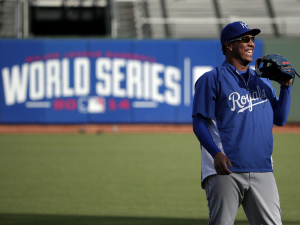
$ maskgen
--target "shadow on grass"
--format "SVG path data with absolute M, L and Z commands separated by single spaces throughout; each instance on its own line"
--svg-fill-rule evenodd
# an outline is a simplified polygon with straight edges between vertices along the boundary
M 3 225 L 207 225 L 208 221 L 205 219 L 192 219 L 170 218 L 155 218 L 123 217 L 89 216 L 78 216 L 56 215 L 48 215 L 14 214 L 0 214 L 0 224 Z M 234 225 L 249 225 L 248 221 L 236 221 Z M 300 224 L 300 222 L 284 222 L 285 225 L 293 225 Z

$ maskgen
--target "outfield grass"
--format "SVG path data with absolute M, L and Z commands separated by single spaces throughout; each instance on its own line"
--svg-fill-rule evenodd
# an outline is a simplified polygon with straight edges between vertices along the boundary
M 193 134 L 109 134 L 93 135 L 79 134 L 77 135 L 0 135 L 0 224 L 21 224 L 90 225 L 94 224 L 117 225 L 172 225 L 182 225 L 186 224 L 197 225 L 207 224 L 208 212 L 205 194 L 200 185 L 201 167 L 201 156 L 198 142 Z M 298 146 L 300 135 L 275 134 L 274 139 L 274 171 L 280 193 L 284 224 L 300 224 L 300 199 L 298 192 L 300 181 L 298 174 L 300 153 Z M 237 216 L 237 224 L 249 224 L 241 208 Z

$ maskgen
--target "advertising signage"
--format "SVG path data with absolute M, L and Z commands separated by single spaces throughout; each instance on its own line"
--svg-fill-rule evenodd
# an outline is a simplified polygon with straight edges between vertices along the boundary
M 191 123 L 191 114 L 195 81 L 204 73 L 212 69 L 223 62 L 225 58 L 218 40 L 95 40 L 64 40 L 45 39 L 41 40 L 0 40 L 0 123 L 74 124 L 91 123 Z M 262 55 L 262 42 L 257 40 L 253 62 Z

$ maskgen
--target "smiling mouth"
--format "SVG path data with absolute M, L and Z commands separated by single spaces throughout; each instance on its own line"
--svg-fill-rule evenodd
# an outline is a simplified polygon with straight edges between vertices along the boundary
M 253 50 L 248 50 L 247 49 L 246 54 L 252 55 L 253 54 Z

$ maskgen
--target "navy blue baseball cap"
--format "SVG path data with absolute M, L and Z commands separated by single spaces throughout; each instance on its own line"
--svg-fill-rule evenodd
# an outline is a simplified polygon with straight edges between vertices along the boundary
M 250 34 L 254 36 L 260 33 L 261 31 L 261 30 L 256 28 L 254 29 L 250 29 L 248 25 L 245 23 L 241 21 L 236 21 L 238 22 L 233 22 L 224 27 L 221 33 L 220 41 L 222 46 L 226 43 L 225 42 L 235 38 Z

